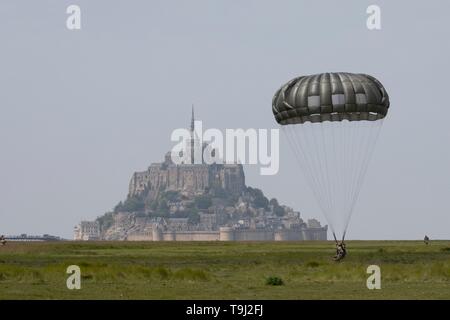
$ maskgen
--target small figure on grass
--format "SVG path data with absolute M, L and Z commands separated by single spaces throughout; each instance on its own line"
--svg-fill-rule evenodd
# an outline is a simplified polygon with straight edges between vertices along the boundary
M 0 238 L 0 243 L 2 246 L 6 245 L 6 239 L 4 235 L 1 235 Z
M 345 241 L 339 241 L 341 242 L 336 241 L 336 255 L 332 258 L 336 261 L 340 261 L 345 258 L 346 254 L 347 254 L 346 250 L 346 246 L 344 242 Z

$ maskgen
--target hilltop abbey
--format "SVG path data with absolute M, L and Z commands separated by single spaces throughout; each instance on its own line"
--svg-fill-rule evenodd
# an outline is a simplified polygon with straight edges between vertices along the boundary
M 217 163 L 207 164 L 202 157 L 202 163 L 194 163 L 194 154 L 200 150 L 202 155 L 216 152 L 207 144 L 201 144 L 196 136 L 194 114 L 192 109 L 190 136 L 180 152 L 186 161 L 177 164 L 172 161 L 172 151 L 165 154 L 164 162 L 151 164 L 146 171 L 136 172 L 132 175 L 126 200 L 118 204 L 114 209 L 93 221 L 84 221 L 75 227 L 75 240 L 118 240 L 141 241 L 276 241 L 327 240 L 327 226 L 322 227 L 315 218 L 304 222 L 299 213 L 288 206 L 280 205 L 276 199 L 267 199 L 261 190 L 247 186 L 242 164 L 225 164 Z
M 191 138 L 187 143 L 185 149 L 191 159 L 190 163 L 186 164 L 174 164 L 172 160 L 170 151 L 166 153 L 164 162 L 151 164 L 147 171 L 139 172 L 135 172 L 132 177 L 129 188 L 129 196 L 135 196 L 148 191 L 150 198 L 155 198 L 160 190 L 168 191 L 168 190 L 198 193 L 213 187 L 219 187 L 233 194 L 239 194 L 245 189 L 245 178 L 242 164 L 208 164 L 204 163 L 198 164 L 194 164 L 194 160 L 195 148 L 202 148 L 202 155 L 204 150 L 208 148 L 208 144 L 199 145 L 199 140 L 195 135 L 194 120 L 194 112 L 192 108 L 192 114 L 190 130 L 191 134 Z

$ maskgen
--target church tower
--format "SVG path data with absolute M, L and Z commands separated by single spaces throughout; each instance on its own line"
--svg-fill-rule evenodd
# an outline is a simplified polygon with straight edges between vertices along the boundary
M 196 144 L 195 129 L 195 122 L 194 109 L 194 105 L 192 105 L 191 114 L 191 119 L 190 132 L 191 136 L 190 145 L 190 152 L 191 164 L 194 164 L 194 160 Z
M 201 148 L 199 139 L 198 138 L 195 131 L 195 122 L 194 107 L 192 104 L 191 115 L 191 121 L 189 130 L 190 132 L 190 138 L 187 142 L 186 145 L 185 150 L 187 157 L 185 158 L 189 159 L 190 163 L 191 164 L 195 164 L 195 152 L 198 151 L 197 148 Z
M 195 122 L 194 109 L 194 105 L 192 105 L 191 114 L 191 123 L 190 130 L 192 134 L 195 130 Z

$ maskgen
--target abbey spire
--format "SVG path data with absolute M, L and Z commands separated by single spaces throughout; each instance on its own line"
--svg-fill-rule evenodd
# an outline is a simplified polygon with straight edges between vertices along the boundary
M 190 133 L 191 137 L 188 142 L 186 151 L 189 156 L 190 154 L 190 164 L 194 164 L 196 148 L 200 147 L 198 145 L 199 143 L 196 136 L 195 129 L 195 119 L 194 110 L 194 106 L 192 103 L 191 112 L 191 116 Z
M 195 124 L 194 109 L 194 105 L 192 104 L 191 116 L 191 120 L 190 131 L 193 132 L 194 132 L 195 128 Z

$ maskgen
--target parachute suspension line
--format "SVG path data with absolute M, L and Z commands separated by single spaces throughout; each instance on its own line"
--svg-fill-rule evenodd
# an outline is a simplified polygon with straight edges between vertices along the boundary
M 320 199 L 320 206 L 322 211 L 326 215 L 329 209 L 326 208 L 327 204 L 324 200 L 325 198 L 325 186 L 324 181 L 321 177 L 322 171 L 319 159 L 317 157 L 318 155 L 314 152 L 310 152 L 314 145 L 311 140 L 312 140 L 311 134 L 312 128 L 312 124 L 308 123 L 302 130 L 297 130 L 293 129 L 296 135 L 295 140 L 299 142 L 299 145 L 305 157 L 305 160 L 308 165 L 313 181 L 315 181 L 315 184 L 310 186 L 317 188 L 316 190 L 313 190 L 317 199 Z
M 350 121 L 344 119 L 342 124 L 344 129 L 345 134 L 343 143 L 345 143 L 344 156 L 344 163 L 340 165 L 343 167 L 343 176 L 344 176 L 342 193 L 341 191 L 342 199 L 342 207 L 339 209 L 343 212 L 340 213 L 343 215 L 345 214 L 346 196 L 348 189 L 349 173 L 351 169 L 351 162 L 352 164 L 351 158 L 352 154 L 351 150 L 352 144 L 352 137 L 351 132 L 352 134 L 352 128 L 350 125 Z
M 366 135 L 368 130 L 363 130 L 360 128 L 363 121 L 359 121 L 353 124 L 354 128 L 358 131 L 359 135 L 358 134 L 359 141 L 354 141 L 352 156 L 354 157 L 352 161 L 353 166 L 353 170 L 349 171 L 350 179 L 350 183 L 348 189 L 346 200 L 345 215 L 344 225 L 348 225 L 349 218 L 350 214 L 350 204 L 352 197 L 353 199 L 354 191 L 355 177 L 356 177 L 361 166 L 361 160 L 364 156 L 364 152 L 361 151 L 364 143 L 366 139 Z M 344 226 L 344 228 L 343 232 L 344 234 L 346 230 Z M 355 152 L 355 147 L 358 152 Z
M 353 196 L 353 186 L 355 178 L 355 174 L 358 170 L 360 165 L 361 151 L 361 146 L 365 140 L 365 136 L 366 132 L 360 132 L 359 128 L 360 130 L 361 121 L 347 123 L 350 127 L 351 136 L 350 141 L 351 142 L 349 155 L 351 156 L 349 163 L 350 167 L 346 174 L 348 178 L 346 186 L 345 200 L 344 201 L 345 205 L 343 209 L 343 222 L 345 226 L 349 218 L 349 206 L 350 200 Z M 345 233 L 345 228 L 341 231 Z
M 349 120 L 343 120 L 340 125 L 342 126 L 343 138 L 340 142 L 342 145 L 342 152 L 343 154 L 341 163 L 337 163 L 338 170 L 342 172 L 341 187 L 336 196 L 340 201 L 339 204 L 339 208 L 336 209 L 335 219 L 345 219 L 348 188 L 350 180 L 350 174 L 353 168 L 353 156 L 354 154 L 353 149 L 354 131 Z M 338 130 L 339 128 L 335 129 Z
M 343 238 L 344 238 L 351 218 L 356 201 L 360 192 L 363 180 L 368 167 L 368 164 L 371 158 L 376 142 L 378 138 L 382 122 L 378 121 L 362 121 L 359 125 L 359 136 L 361 137 L 356 150 L 362 150 L 355 159 L 354 164 L 355 165 L 352 174 L 350 190 L 347 194 L 351 197 L 346 200 L 347 205 L 345 211 L 346 214 L 343 232 Z
M 336 126 L 332 124 L 331 128 L 331 131 L 333 143 L 333 150 L 335 157 L 334 162 L 333 160 L 334 166 L 335 178 L 334 189 L 333 191 L 336 195 L 342 187 L 342 170 L 340 170 L 339 165 L 338 165 L 342 159 L 342 152 L 341 148 L 337 147 L 336 146 L 336 139 L 339 138 L 337 134 L 341 132 L 340 130 L 336 130 Z M 335 202 L 334 212 L 338 211 L 337 210 L 337 206 L 340 204 L 339 203 L 337 199 Z
M 343 203 L 340 214 L 344 226 L 348 217 L 348 203 L 351 196 L 351 190 L 350 186 L 353 181 L 353 174 L 355 170 L 355 164 L 357 163 L 357 159 L 358 155 L 356 151 L 357 149 L 359 135 L 358 130 L 358 123 L 352 123 L 347 121 L 344 125 L 349 127 L 349 136 L 348 140 L 349 144 L 349 149 L 348 153 L 349 159 L 344 165 L 345 167 L 344 171 L 346 179 L 344 187 L 343 198 Z M 343 231 L 341 227 L 341 233 Z
M 311 124 L 307 122 L 307 125 L 299 131 L 295 131 L 297 135 L 296 138 L 299 142 L 301 146 L 304 151 L 306 160 L 310 165 L 311 173 L 317 182 L 316 186 L 320 188 L 315 192 L 319 197 L 319 199 L 323 199 L 324 195 L 323 195 L 325 188 L 323 181 L 318 173 L 320 172 L 320 162 L 313 158 L 314 154 L 310 152 L 311 149 L 314 144 L 310 142 L 310 134 L 309 134 L 312 129 Z M 322 206 L 327 204 L 322 201 Z M 326 208 L 324 206 L 324 212 L 326 212 Z
M 347 224 L 349 209 L 349 202 L 352 196 L 352 186 L 354 178 L 354 174 L 357 169 L 358 159 L 359 155 L 358 153 L 360 141 L 365 140 L 360 135 L 364 133 L 358 133 L 359 120 L 358 122 L 348 122 L 344 125 L 349 126 L 350 136 L 349 140 L 350 148 L 348 154 L 350 158 L 349 159 L 345 172 L 347 181 L 345 185 L 344 200 L 344 204 L 342 210 L 342 219 L 343 226 Z M 345 227 L 341 229 L 344 238 Z
M 318 164 L 318 170 L 316 170 L 316 174 L 318 178 L 322 183 L 322 197 L 318 200 L 324 203 L 326 209 L 324 214 L 328 221 L 333 232 L 336 232 L 336 225 L 333 219 L 333 210 L 330 199 L 332 198 L 330 193 L 329 186 L 329 182 L 327 178 L 328 172 L 324 171 L 325 164 L 321 163 L 326 160 L 324 152 L 322 145 L 324 143 L 323 139 L 318 138 L 316 133 L 317 129 L 322 123 L 308 123 L 309 129 L 307 126 L 305 132 L 307 137 L 311 136 L 310 145 L 308 149 L 310 154 L 316 158 L 312 161 Z
M 334 232 L 333 231 L 333 236 L 336 243 L 337 244 L 338 243 L 337 238 Z
M 323 150 L 324 156 L 323 158 L 325 163 L 326 183 L 327 188 L 328 192 L 328 197 L 330 209 L 330 215 L 333 215 L 335 206 L 334 201 L 335 197 L 333 197 L 333 183 L 336 180 L 330 179 L 330 175 L 333 171 L 330 173 L 329 163 L 328 163 L 330 159 L 329 158 L 327 152 L 327 150 L 329 146 L 326 146 L 326 144 L 327 140 L 325 139 L 326 135 L 324 133 L 324 124 L 322 121 L 320 124 L 321 133 L 322 135 L 320 141 L 321 139 Z
M 318 193 L 320 189 L 321 191 L 320 185 L 314 175 L 314 171 L 311 166 L 307 158 L 308 153 L 302 148 L 300 137 L 298 137 L 294 128 L 288 125 L 289 126 L 281 126 L 282 131 L 286 136 L 291 148 L 294 152 L 294 156 L 295 156 L 302 170 L 301 170 L 308 181 L 313 192 L 315 197 L 319 200 L 321 198 Z M 322 203 L 319 203 L 319 206 L 324 213 L 325 210 Z
M 329 164 L 330 160 L 326 151 L 329 147 L 327 143 L 329 140 L 325 138 L 330 136 L 323 134 L 323 128 L 334 125 L 330 122 L 309 123 L 310 128 L 306 132 L 307 136 L 311 135 L 314 141 L 309 149 L 311 154 L 316 156 L 314 161 L 319 164 L 317 175 L 322 182 L 323 188 L 322 197 L 318 200 L 326 205 L 326 210 L 324 214 L 334 234 L 338 231 L 336 228 L 337 224 L 336 223 L 335 207 L 332 202 L 335 198 L 331 186 Z M 319 138 L 319 132 L 321 135 Z
M 286 137 L 291 148 L 294 152 L 294 154 L 298 163 L 300 164 L 302 171 L 304 175 L 310 183 L 314 185 L 315 181 L 312 179 L 311 172 L 309 169 L 308 165 L 304 159 L 304 154 L 300 147 L 299 148 L 298 142 L 295 137 L 293 129 L 289 126 L 282 126 L 281 128 Z
M 360 127 L 358 131 L 362 131 L 360 134 L 359 141 L 357 141 L 356 149 L 360 151 L 355 155 L 354 163 L 355 165 L 353 172 L 352 170 L 351 175 L 348 197 L 346 201 L 347 207 L 345 208 L 346 216 L 344 222 L 344 227 L 343 234 L 346 234 L 346 229 L 350 220 L 351 200 L 354 196 L 355 190 L 354 191 L 356 178 L 359 174 L 359 169 L 360 171 L 362 166 L 361 163 L 361 159 L 364 159 L 366 153 L 360 150 L 364 150 L 364 144 L 367 139 L 367 130 L 360 129 L 362 127 L 361 123 L 356 123 L 356 126 Z
M 350 167 L 349 162 L 349 146 L 351 145 L 350 141 L 350 131 L 347 124 L 348 120 L 344 120 L 339 128 L 337 123 L 334 127 L 335 131 L 340 132 L 340 137 L 338 150 L 340 150 L 340 157 L 338 158 L 337 169 L 340 173 L 339 183 L 340 185 L 337 197 L 339 197 L 339 208 L 336 209 L 338 215 L 343 213 L 340 212 L 344 210 L 345 200 L 345 195 L 347 188 L 348 172 Z
M 316 123 L 307 122 L 300 125 L 286 125 L 281 127 L 296 158 L 302 170 L 304 176 L 307 180 L 321 210 L 326 218 L 336 241 L 340 237 L 344 240 L 349 223 L 375 144 L 379 134 L 382 121 L 352 121 L 344 120 L 339 122 L 331 122 L 327 121 Z
M 314 185 L 318 186 L 317 183 L 311 173 L 312 172 L 307 161 L 306 162 L 305 157 L 306 153 L 302 149 L 298 139 L 296 139 L 294 129 L 290 126 L 281 126 L 282 131 L 288 139 L 288 142 L 294 152 L 295 157 L 301 168 L 304 175 L 310 184 L 314 186 Z
M 321 124 L 324 129 L 324 134 L 323 139 L 328 142 L 328 146 L 326 146 L 326 150 L 330 150 L 330 154 L 325 156 L 328 160 L 329 158 L 328 165 L 332 167 L 328 169 L 330 175 L 331 185 L 331 204 L 332 210 L 330 214 L 335 217 L 339 214 L 340 201 L 339 197 L 335 196 L 342 190 L 342 170 L 339 166 L 341 159 L 342 149 L 336 147 L 336 142 L 337 144 L 336 138 L 341 131 L 339 129 L 336 133 L 336 123 L 329 122 L 331 123 L 323 123 Z
M 369 140 L 367 143 L 366 155 L 359 174 L 357 178 L 355 192 L 351 200 L 349 216 L 345 225 L 344 232 L 344 237 L 347 230 L 354 208 L 357 199 L 361 190 L 364 179 L 366 173 L 374 150 L 380 134 L 384 118 L 376 121 L 370 121 L 370 125 L 375 128 L 370 128 L 370 135 Z
M 328 200 L 328 185 L 326 180 L 324 171 L 322 163 L 323 156 L 321 156 L 321 148 L 319 145 L 320 139 L 318 142 L 318 140 L 315 133 L 317 126 L 317 125 L 310 123 L 307 124 L 310 126 L 311 130 L 306 130 L 306 133 L 311 133 L 311 146 L 315 147 L 316 148 L 315 152 L 311 153 L 311 155 L 315 155 L 316 156 L 312 163 L 314 163 L 318 164 L 318 172 L 320 175 L 319 181 L 322 181 L 323 189 L 324 204 L 326 205 L 327 213 L 329 213 L 330 208 Z
M 295 152 L 296 157 L 303 172 L 309 183 L 314 195 L 318 201 L 319 206 L 328 221 L 330 221 L 328 213 L 329 209 L 327 207 L 326 197 L 324 195 L 325 186 L 323 184 L 323 179 L 320 179 L 323 173 L 319 167 L 320 163 L 314 156 L 317 157 L 316 152 L 311 152 L 314 145 L 311 141 L 310 133 L 312 124 L 307 122 L 304 127 L 284 126 L 283 125 L 282 130 L 288 138 L 288 141 Z M 331 229 L 334 234 L 335 232 L 333 224 L 329 222 Z
M 351 136 L 351 132 L 350 121 L 348 120 L 343 120 L 342 126 L 343 124 L 344 133 L 345 133 L 343 142 L 345 145 L 345 149 L 343 149 L 344 153 L 344 163 L 340 165 L 343 167 L 343 174 L 344 180 L 343 178 L 342 195 L 342 205 L 341 210 L 344 211 L 345 209 L 345 198 L 348 187 L 349 174 L 348 174 L 351 169 L 351 165 L 350 164 L 351 160 L 350 155 L 351 155 L 350 148 L 352 144 L 351 139 L 350 141 Z

